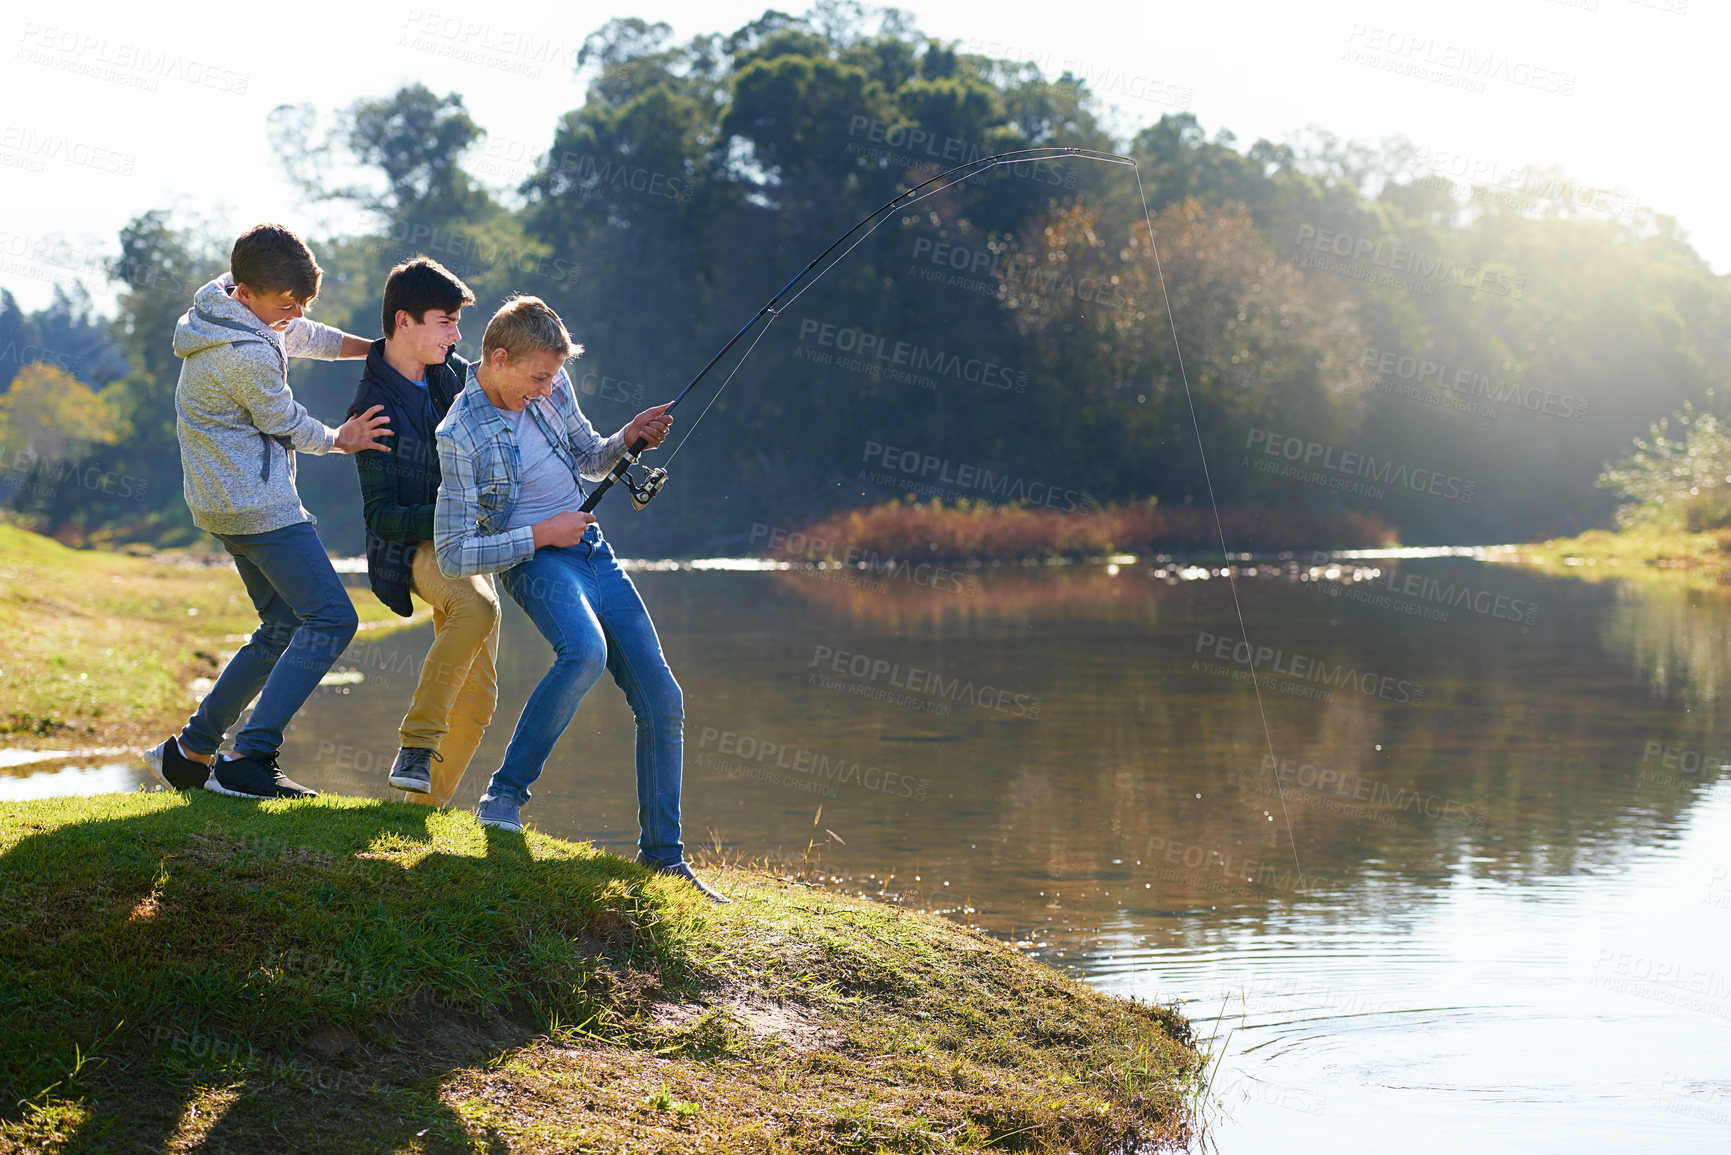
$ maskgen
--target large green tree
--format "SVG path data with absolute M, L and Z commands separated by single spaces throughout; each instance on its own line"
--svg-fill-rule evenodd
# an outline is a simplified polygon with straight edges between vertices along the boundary
M 926 462 L 1082 492 L 1099 501 L 1205 501 L 1203 452 L 1216 499 L 1278 511 L 1372 512 L 1412 541 L 1487 541 L 1576 529 L 1609 516 L 1613 498 L 1594 488 L 1600 467 L 1654 420 L 1689 403 L 1716 411 L 1731 366 L 1731 297 L 1673 221 L 1583 193 L 1564 174 L 1533 170 L 1493 187 L 1461 188 L 1427 170 L 1412 144 L 1343 142 L 1320 129 L 1247 146 L 1178 112 L 1136 128 L 1126 141 L 1105 131 L 1086 83 L 921 35 L 904 13 L 829 0 L 802 16 L 774 10 L 728 34 L 677 41 L 667 26 L 635 18 L 608 21 L 584 42 L 579 106 L 551 119 L 547 148 L 513 196 L 475 176 L 485 135 L 458 94 L 412 85 L 331 113 L 300 105 L 277 110 L 285 165 L 327 233 L 312 239 L 327 276 L 314 316 L 363 334 L 377 331 L 378 296 L 392 264 L 420 251 L 445 262 L 477 291 L 463 351 L 474 352 L 485 316 L 509 292 L 536 293 L 560 309 L 587 353 L 572 373 L 595 424 L 609 429 L 681 387 L 767 298 L 861 216 L 953 164 L 1009 149 L 1068 146 L 1128 153 L 1137 171 L 1069 158 L 1001 166 L 901 206 L 868 235 L 856 235 L 821 281 L 785 301 L 741 368 L 743 345 L 680 410 L 675 445 L 729 380 L 689 448 L 680 449 L 674 482 L 646 513 L 607 512 L 609 533 L 638 551 L 733 549 L 748 545 L 752 523 L 789 524 L 900 492 L 923 477 Z M 80 521 L 158 537 L 184 530 L 171 413 L 177 368 L 165 337 L 227 241 L 161 212 L 140 215 L 123 235 L 121 316 L 112 329 L 130 368 L 103 392 L 136 432 L 103 447 L 150 477 L 153 504 L 141 516 L 92 497 Z M 1378 497 L 1268 475 L 1245 464 L 1255 431 L 1473 482 L 1473 501 L 1396 486 Z M 359 549 L 353 468 L 343 459 L 308 460 L 301 486 L 329 545 Z M 295 364 L 296 393 L 335 422 L 353 394 L 354 365 Z M 916 452 L 922 476 L 883 469 L 885 445 Z M 29 327 L 0 300 L 0 340 Z

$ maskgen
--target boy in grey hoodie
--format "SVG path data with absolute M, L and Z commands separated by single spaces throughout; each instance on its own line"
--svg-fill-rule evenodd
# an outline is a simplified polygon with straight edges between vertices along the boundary
M 287 357 L 365 358 L 371 342 L 307 319 L 301 314 L 318 292 L 322 271 L 299 236 L 280 224 L 260 224 L 238 239 L 231 253 L 231 272 L 203 286 L 176 327 L 173 350 L 184 360 L 175 398 L 186 498 L 195 524 L 216 536 L 233 557 L 262 623 L 226 666 L 183 731 L 145 754 L 145 762 L 166 786 L 259 798 L 315 795 L 286 777 L 276 765 L 284 729 L 351 639 L 358 622 L 352 603 L 332 567 L 295 488 L 295 451 L 349 453 L 389 447 L 377 439 L 391 435 L 378 406 L 331 429 L 294 400 L 287 381 Z M 258 703 L 234 743 L 235 756 L 213 760 L 226 732 L 256 695 Z

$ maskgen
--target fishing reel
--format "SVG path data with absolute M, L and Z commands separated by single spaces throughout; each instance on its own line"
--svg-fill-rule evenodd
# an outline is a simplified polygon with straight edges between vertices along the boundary
M 666 469 L 644 466 L 642 481 L 635 480 L 628 471 L 621 475 L 621 480 L 628 490 L 634 509 L 643 510 L 649 502 L 661 489 L 667 480 L 668 476 Z

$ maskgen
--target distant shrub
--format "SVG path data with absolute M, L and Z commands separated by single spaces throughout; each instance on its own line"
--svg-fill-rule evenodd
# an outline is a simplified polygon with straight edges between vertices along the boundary
M 966 501 L 946 505 L 935 499 L 924 504 L 906 499 L 829 516 L 805 528 L 778 551 L 785 556 L 842 561 L 849 549 L 895 558 L 996 559 L 1219 550 L 1222 531 L 1231 552 L 1370 547 L 1394 544 L 1397 534 L 1373 514 L 1358 513 L 1308 513 L 1262 509 L 1223 509 L 1218 528 L 1212 510 L 1203 506 L 1114 505 L 1073 512 L 1030 506 L 994 506 Z
M 1649 426 L 1649 439 L 1635 438 L 1633 451 L 1607 464 L 1595 485 L 1612 490 L 1629 499 L 1618 509 L 1617 522 L 1623 529 L 1645 524 L 1660 528 L 1686 528 L 1696 532 L 1731 524 L 1731 434 L 1712 413 L 1698 413 L 1688 401 L 1680 411 Z M 1667 436 L 1673 423 L 1680 427 L 1683 436 L 1673 439 Z
M 1731 527 L 1731 486 L 1722 486 L 1691 497 L 1682 504 L 1685 527 L 1692 532 L 1706 532 Z

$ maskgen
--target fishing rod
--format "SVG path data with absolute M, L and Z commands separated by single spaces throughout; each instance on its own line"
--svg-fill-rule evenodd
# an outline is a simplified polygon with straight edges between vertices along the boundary
M 1130 157 L 1086 148 L 1053 146 L 1009 151 L 980 158 L 952 167 L 904 191 L 858 221 L 804 267 L 748 320 L 689 382 L 665 411 L 670 414 L 752 329 L 766 322 L 709 403 L 713 404 L 784 307 L 783 299 L 804 281 L 787 305 L 829 272 L 897 210 L 1001 165 L 1023 163 L 1065 157 L 1136 166 Z M 626 450 L 625 455 L 580 506 L 582 512 L 591 512 L 616 481 L 627 487 L 634 508 L 642 510 L 667 482 L 667 469 L 644 466 L 641 480 L 629 473 L 648 446 L 646 438 L 639 437 Z M 866 229 L 835 261 L 807 280 L 808 275 L 861 229 Z M 957 173 L 964 174 L 928 192 L 921 191 Z M 696 429 L 696 421 L 674 451 L 675 455 Z M 707 405 L 697 421 L 709 411 Z
M 774 295 L 707 363 L 667 408 L 670 413 L 751 329 L 766 321 L 673 453 L 677 453 L 780 313 L 785 296 L 789 305 L 825 275 L 879 227 L 897 207 L 905 207 L 999 165 L 1066 157 L 1125 165 L 1134 173 L 1165 313 L 1197 443 L 1201 465 L 1223 557 L 1230 558 L 1192 392 L 1188 381 L 1170 297 L 1167 293 L 1150 210 L 1138 166 L 1132 158 L 1108 152 L 1074 147 L 1048 147 L 1003 152 L 958 165 L 902 192 L 852 226 Z M 582 505 L 581 510 L 590 513 L 615 480 L 627 485 L 634 507 L 643 509 L 667 481 L 666 469 L 646 467 L 641 482 L 628 474 L 648 445 L 646 439 L 637 438 L 621 460 Z M 1277 780 L 1276 787 L 1296 869 L 1303 874 L 1283 787 Z M 1274 745 L 1258 678 L 1251 681 L 1270 757 L 1274 755 Z M 1227 580 L 1242 636 L 1249 637 L 1235 579 L 1229 571 Z M 829 265 L 806 281 L 807 276 L 857 232 L 861 235 Z M 937 183 L 957 173 L 963 174 L 943 184 Z

